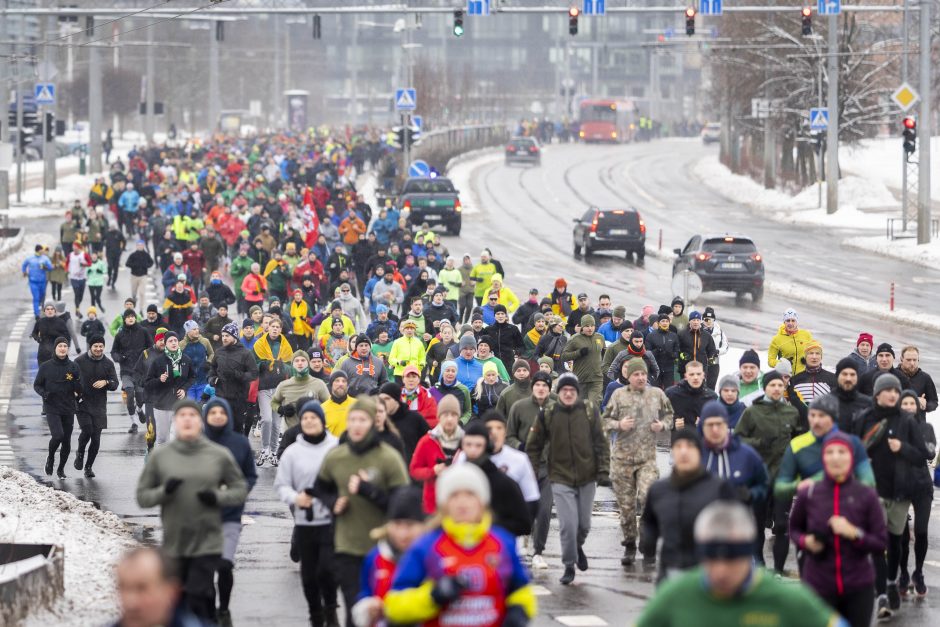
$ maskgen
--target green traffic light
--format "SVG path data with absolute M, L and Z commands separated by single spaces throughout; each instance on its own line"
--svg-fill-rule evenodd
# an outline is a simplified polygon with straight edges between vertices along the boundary
M 464 34 L 464 27 L 461 25 L 455 25 L 453 29 L 453 32 L 455 36 L 460 37 Z

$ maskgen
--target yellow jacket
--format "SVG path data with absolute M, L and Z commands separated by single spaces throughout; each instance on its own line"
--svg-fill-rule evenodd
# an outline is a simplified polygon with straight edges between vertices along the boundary
M 805 348 L 813 339 L 811 332 L 803 329 L 798 329 L 795 334 L 791 335 L 786 332 L 785 325 L 781 324 L 776 335 L 772 338 L 768 351 L 768 365 L 773 369 L 781 358 L 785 358 L 790 361 L 794 375 L 798 374 L 806 368 L 803 359 L 805 353 Z
M 422 341 L 416 337 L 408 338 L 406 335 L 394 340 L 389 357 L 389 364 L 393 369 L 393 374 L 400 377 L 405 368 L 410 365 L 415 365 L 420 371 L 425 366 L 426 350 Z
M 498 300 L 498 304 L 503 304 L 506 308 L 508 313 L 511 314 L 519 307 L 520 303 L 518 298 L 511 289 L 510 289 L 504 285 L 499 289 Z
M 321 322 L 317 332 L 317 341 L 321 340 L 331 333 L 332 329 L 332 317 L 328 316 Z M 343 333 L 350 337 L 356 334 L 356 329 L 351 319 L 343 313 L 341 317 L 343 321 Z
M 346 431 L 347 417 L 349 411 L 355 400 L 352 396 L 347 396 L 346 400 L 341 403 L 337 403 L 331 398 L 321 404 L 324 411 L 326 427 L 334 436 L 339 437 Z

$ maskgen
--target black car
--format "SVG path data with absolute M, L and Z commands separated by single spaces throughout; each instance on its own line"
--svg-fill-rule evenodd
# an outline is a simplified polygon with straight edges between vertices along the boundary
M 636 208 L 605 208 L 591 207 L 579 218 L 575 218 L 573 232 L 574 256 L 579 257 L 583 253 L 587 257 L 599 250 L 614 250 L 625 251 L 628 260 L 633 253 L 638 264 L 644 261 L 645 253 L 646 225 Z
M 410 210 L 410 220 L 412 224 L 417 225 L 427 221 L 430 225 L 436 224 L 445 226 L 452 235 L 459 235 L 462 223 L 461 213 L 462 209 L 459 197 L 459 190 L 456 190 L 449 179 L 440 177 L 429 178 L 410 178 L 404 184 L 399 195 L 399 201 L 402 208 Z
M 759 302 L 763 296 L 765 271 L 762 257 L 751 237 L 724 235 L 697 235 L 691 238 L 683 249 L 673 249 L 677 257 L 673 264 L 673 276 L 685 270 L 692 270 L 701 279 L 703 291 L 733 291 L 740 297 L 747 293 L 751 294 L 754 302 Z
M 509 165 L 513 163 L 531 163 L 535 165 L 540 165 L 541 150 L 537 142 L 534 138 L 520 137 L 510 139 L 505 149 L 505 164 Z

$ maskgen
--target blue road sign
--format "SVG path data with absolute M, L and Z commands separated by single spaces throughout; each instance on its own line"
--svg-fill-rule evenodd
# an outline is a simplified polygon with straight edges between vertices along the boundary
M 700 11 L 701 15 L 722 15 L 722 0 L 700 0 Z
M 817 11 L 818 15 L 838 15 L 841 11 L 841 0 L 817 0 Z
M 593 15 L 602 16 L 606 14 L 606 0 L 582 0 L 582 15 Z
M 35 103 L 38 105 L 55 105 L 55 87 L 54 83 L 37 83 L 35 86 L 34 95 Z
M 424 160 L 415 160 L 410 166 L 408 171 L 409 177 L 415 178 L 422 177 L 428 177 L 431 171 L 430 167 Z
M 467 0 L 467 14 L 473 16 L 486 16 L 490 15 L 490 0 Z
M 398 88 L 395 93 L 395 107 L 397 111 L 412 111 L 416 109 L 416 90 L 413 88 Z
M 811 108 L 809 115 L 810 131 L 824 131 L 828 129 L 829 121 L 829 115 L 828 108 Z
M 670 27 L 669 27 L 664 30 L 664 36 L 666 39 L 670 39 L 675 36 L 675 32 L 674 28 Z
M 417 129 L 418 134 L 423 131 L 423 116 L 419 115 L 411 115 L 412 126 Z

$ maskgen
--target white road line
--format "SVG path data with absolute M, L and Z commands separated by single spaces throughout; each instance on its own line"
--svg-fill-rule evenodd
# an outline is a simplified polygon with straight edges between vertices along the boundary
M 16 376 L 22 343 L 20 339 L 25 332 L 27 326 L 33 318 L 32 312 L 26 312 L 14 322 L 11 330 L 10 339 L 7 343 L 3 364 L 3 369 L 0 373 L 0 396 L 3 400 L 0 404 L 0 460 L 9 465 L 13 465 L 15 458 L 9 438 L 6 434 L 9 404 Z
M 940 569 L 940 562 L 929 560 L 925 560 L 925 564 L 934 568 L 936 568 Z
M 553 593 L 547 588 L 543 586 L 539 585 L 530 585 L 530 588 L 534 596 L 548 596 Z
M 562 624 L 571 627 L 602 627 L 608 625 L 606 621 L 598 616 L 594 615 L 570 615 L 566 616 L 558 616 L 554 618 Z

